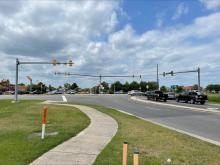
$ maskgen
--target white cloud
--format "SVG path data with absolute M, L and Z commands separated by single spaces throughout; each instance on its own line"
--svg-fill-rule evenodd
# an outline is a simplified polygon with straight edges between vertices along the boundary
M 153 76 L 144 77 L 144 80 L 155 80 L 155 67 L 158 62 L 161 71 L 193 69 L 200 65 L 202 72 L 202 79 L 204 75 L 208 77 L 206 81 L 219 82 L 218 77 L 220 73 L 215 71 L 219 68 L 220 50 L 219 43 L 220 45 L 220 23 L 216 21 L 220 16 L 220 12 L 197 18 L 190 25 L 173 26 L 147 31 L 142 34 L 138 34 L 132 26 L 128 24 L 123 28 L 115 31 L 118 21 L 119 14 L 122 10 L 120 4 L 115 1 L 82 1 L 78 3 L 70 1 L 63 2 L 53 1 L 44 1 L 40 4 L 30 0 L 27 4 L 23 4 L 11 12 L 7 10 L 0 11 L 0 50 L 0 58 L 3 59 L 3 63 L 0 67 L 0 78 L 9 78 L 14 81 L 15 63 L 15 58 L 27 61 L 35 61 L 50 60 L 55 57 L 61 60 L 73 59 L 75 63 L 74 67 L 69 67 L 57 66 L 53 68 L 46 66 L 21 66 L 20 81 L 25 81 L 27 75 L 32 75 L 35 80 L 40 80 L 57 85 L 62 84 L 66 81 L 76 81 L 80 82 L 82 86 L 88 86 L 98 80 L 87 80 L 79 78 L 57 77 L 55 82 L 55 77 L 51 73 L 55 71 L 66 71 L 78 73 L 95 74 L 149 74 Z M 197 82 L 193 78 L 191 79 L 181 79 L 181 83 L 189 85 Z M 171 84 L 180 82 L 179 79 L 167 82 L 165 78 L 161 83 Z
M 176 9 L 175 13 L 172 18 L 172 20 L 176 20 L 180 18 L 181 16 L 186 15 L 189 11 L 189 10 L 188 6 L 184 3 L 180 3 L 180 5 L 179 3 Z
M 200 2 L 204 4 L 207 9 L 211 10 L 215 10 L 219 8 L 220 6 L 220 1 L 218 0 L 199 0 Z

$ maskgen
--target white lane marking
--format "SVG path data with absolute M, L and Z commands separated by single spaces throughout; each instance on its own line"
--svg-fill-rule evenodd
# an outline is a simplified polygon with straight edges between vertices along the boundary
M 217 110 L 219 108 L 215 108 L 210 107 L 206 109 L 210 110 Z
M 189 109 L 193 110 L 194 111 L 207 112 L 211 113 L 220 114 L 220 111 L 213 109 L 206 109 L 194 107 L 190 107 L 181 105 L 167 104 L 166 103 L 154 102 L 152 101 L 139 99 L 135 97 L 131 97 L 131 100 L 142 102 L 146 103 L 150 103 L 154 104 L 163 105 L 174 107 Z
M 63 94 L 62 96 L 63 102 L 67 102 L 67 100 L 65 96 Z
M 183 130 L 179 129 L 169 126 L 162 124 L 158 122 L 154 121 L 150 119 L 148 119 L 141 117 L 138 116 L 127 112 L 119 109 L 113 108 L 115 107 L 109 107 L 116 110 L 120 112 L 128 115 L 133 116 L 146 121 L 160 126 L 165 128 L 169 128 L 168 129 L 176 131 L 180 133 L 185 134 L 190 136 L 204 141 L 207 142 L 214 144 L 218 146 L 220 146 L 220 142 L 207 138 L 191 133 Z

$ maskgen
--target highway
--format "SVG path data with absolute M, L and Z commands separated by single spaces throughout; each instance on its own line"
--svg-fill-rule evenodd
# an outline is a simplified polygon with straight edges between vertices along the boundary
M 65 95 L 69 103 L 76 103 L 97 104 L 121 110 L 128 113 L 132 114 L 150 121 L 167 126 L 180 131 L 207 139 L 214 142 L 213 143 L 220 143 L 220 113 L 209 112 L 195 111 L 192 107 L 206 109 L 215 109 L 216 111 L 220 111 L 220 105 L 214 105 L 210 104 L 202 105 L 194 105 L 182 103 L 175 103 L 174 101 L 170 101 L 167 103 L 156 104 L 151 102 L 147 103 L 138 102 L 138 101 L 131 100 L 129 96 L 125 95 Z M 27 95 L 23 95 L 18 97 L 21 99 L 28 99 L 61 101 L 62 101 L 62 95 L 37 95 L 31 96 Z M 0 99 L 12 99 L 14 96 L 6 96 L 0 95 Z M 177 107 L 168 105 L 170 104 L 175 105 L 180 105 Z M 191 107 L 190 109 L 186 107 Z

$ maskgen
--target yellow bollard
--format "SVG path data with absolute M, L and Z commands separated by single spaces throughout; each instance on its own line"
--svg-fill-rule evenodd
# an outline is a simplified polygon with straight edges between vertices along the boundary
M 137 151 L 135 151 L 133 155 L 133 165 L 138 165 L 139 163 L 139 152 Z
M 128 146 L 128 142 L 124 142 L 123 145 L 123 156 L 122 165 L 127 165 L 127 154 Z

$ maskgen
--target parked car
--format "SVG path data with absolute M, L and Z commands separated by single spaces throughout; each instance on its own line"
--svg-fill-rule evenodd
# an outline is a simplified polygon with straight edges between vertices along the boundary
M 2 95 L 3 94 L 0 90 L 0 95 Z
M 29 94 L 31 92 L 27 91 L 18 91 L 18 94 L 22 95 L 25 94 Z
M 5 91 L 4 94 L 7 95 L 12 95 L 16 92 L 12 91 Z
M 67 91 L 67 94 L 76 94 L 76 91 L 74 90 L 71 90 Z
M 161 100 L 165 102 L 167 101 L 168 95 L 163 93 L 164 92 L 160 91 L 156 90 L 157 91 L 148 91 L 145 93 L 145 97 L 146 96 L 148 100 L 152 100 L 157 101 Z
M 123 91 L 121 89 L 120 91 L 117 91 L 113 94 L 123 94 Z
M 129 91 L 128 94 L 128 95 L 135 96 L 142 96 L 143 94 L 143 92 L 136 90 L 131 90 L 133 91 Z
M 199 92 L 184 92 L 180 94 L 176 97 L 176 101 L 178 102 L 183 101 L 187 103 L 190 102 L 192 104 L 198 103 L 202 104 L 206 104 L 205 103 L 208 99 L 207 95 L 205 95 Z
M 37 90 L 30 92 L 30 94 L 41 94 L 41 91 Z
M 47 92 L 48 95 L 54 95 L 56 92 L 56 90 L 52 91 Z
M 176 97 L 174 92 L 169 92 L 167 93 L 168 97 L 167 99 L 170 100 L 175 100 Z
M 65 92 L 62 90 L 58 90 L 54 93 L 57 94 L 63 94 Z

